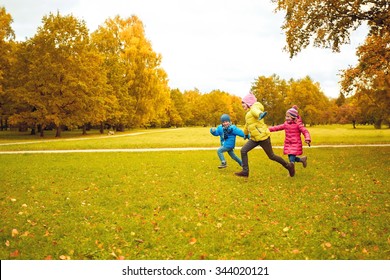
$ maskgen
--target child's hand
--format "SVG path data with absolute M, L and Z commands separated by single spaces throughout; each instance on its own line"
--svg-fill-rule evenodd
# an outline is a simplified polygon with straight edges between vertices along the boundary
M 210 132 L 215 132 L 216 130 L 216 128 L 214 127 L 210 129 Z
M 305 141 L 308 145 L 310 148 L 311 144 L 310 145 L 311 141 L 310 140 L 306 140 Z

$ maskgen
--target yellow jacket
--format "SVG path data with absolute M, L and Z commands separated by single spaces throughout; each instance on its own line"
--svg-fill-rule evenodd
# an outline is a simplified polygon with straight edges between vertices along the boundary
M 245 117 L 246 123 L 244 129 L 244 134 L 246 135 L 250 134 L 250 139 L 257 142 L 265 140 L 270 137 L 271 132 L 269 131 L 268 126 L 264 123 L 264 119 L 259 120 L 259 118 L 260 114 L 264 111 L 264 107 L 260 102 L 256 102 L 251 106 L 249 111 L 246 113 Z

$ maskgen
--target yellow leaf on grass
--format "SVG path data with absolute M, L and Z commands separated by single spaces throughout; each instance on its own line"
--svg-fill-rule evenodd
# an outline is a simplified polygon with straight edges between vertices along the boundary
M 21 236 L 25 236 L 25 237 L 30 235 L 29 231 L 24 232 Z
M 326 242 L 325 241 L 324 246 L 328 248 L 332 247 L 332 244 L 330 242 Z
M 12 229 L 11 236 L 14 237 L 18 235 L 19 233 L 17 229 Z
M 5 244 L 8 248 L 10 245 L 10 244 L 9 240 L 6 240 Z
M 27 222 L 33 226 L 37 225 L 37 223 L 30 220 L 27 220 Z

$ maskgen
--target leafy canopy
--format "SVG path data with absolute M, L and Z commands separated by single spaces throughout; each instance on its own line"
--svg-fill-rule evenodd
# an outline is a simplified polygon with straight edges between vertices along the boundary
M 381 34 L 388 31 L 390 27 L 390 2 L 387 0 L 271 0 L 278 5 L 275 11 L 285 11 L 285 21 L 282 28 L 286 33 L 287 49 L 291 57 L 295 56 L 303 49 L 312 43 L 318 47 L 330 48 L 334 51 L 339 51 L 342 44 L 346 44 L 350 42 L 350 32 L 357 29 L 362 24 L 366 22 L 370 29 L 370 35 Z

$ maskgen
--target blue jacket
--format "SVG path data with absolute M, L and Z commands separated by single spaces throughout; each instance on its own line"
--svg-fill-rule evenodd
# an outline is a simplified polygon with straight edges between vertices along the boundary
M 230 125 L 228 128 L 227 139 L 224 139 L 224 134 L 223 127 L 224 126 L 220 125 L 215 129 L 216 128 L 210 128 L 210 133 L 215 136 L 220 136 L 221 146 L 231 149 L 235 148 L 236 136 L 244 137 L 244 132 L 240 129 L 238 128 L 234 125 Z

